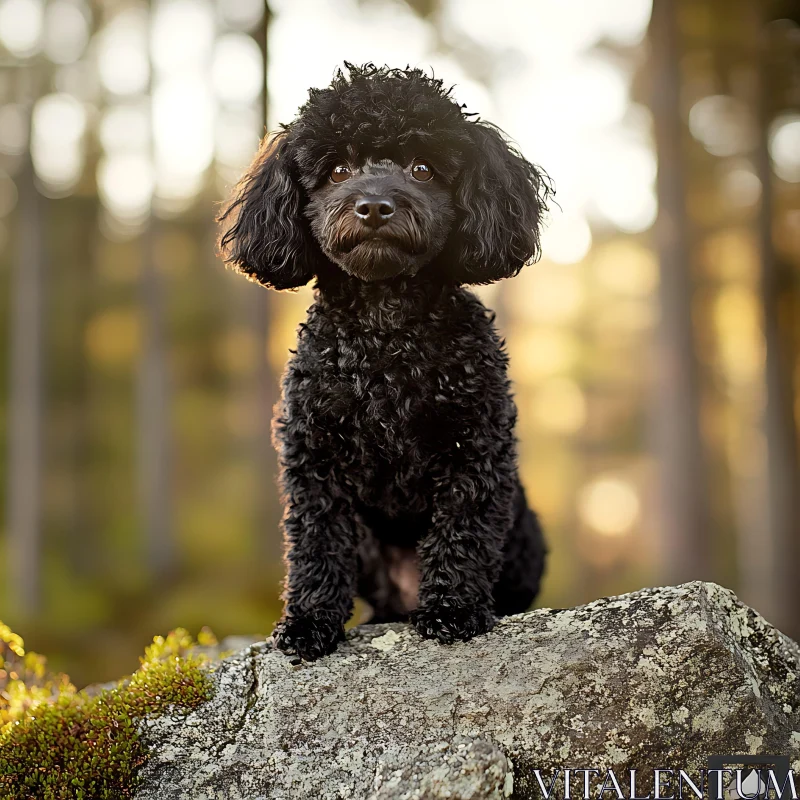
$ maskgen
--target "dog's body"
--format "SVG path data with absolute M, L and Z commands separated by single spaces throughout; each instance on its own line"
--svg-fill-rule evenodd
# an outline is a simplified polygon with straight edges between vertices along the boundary
M 234 219 L 220 243 L 228 261 L 266 285 L 286 289 L 316 277 L 316 296 L 283 379 L 283 396 L 274 426 L 287 505 L 284 523 L 288 565 L 285 617 L 274 633 L 279 648 L 312 659 L 331 651 L 340 639 L 356 593 L 372 604 L 375 622 L 411 618 L 421 635 L 444 642 L 467 639 L 491 629 L 496 616 L 526 610 L 538 591 L 545 550 L 541 531 L 518 479 L 514 433 L 516 413 L 507 378 L 507 358 L 486 307 L 460 284 L 488 282 L 514 273 L 537 252 L 539 215 L 549 190 L 538 172 L 513 151 L 493 128 L 467 119 L 438 83 L 417 72 L 351 68 L 350 80 L 339 75 L 331 89 L 314 93 L 296 122 L 262 152 L 223 217 Z M 496 173 L 480 174 L 487 163 Z
M 470 291 L 403 278 L 381 283 L 355 283 L 346 279 L 329 288 L 322 285 L 300 333 L 298 346 L 285 374 L 283 407 L 276 426 L 288 497 L 308 494 L 310 503 L 319 510 L 323 538 L 337 562 L 325 579 L 341 591 L 325 603 L 347 617 L 355 591 L 373 606 L 376 621 L 401 620 L 429 597 L 457 584 L 459 599 L 477 605 L 493 594 L 495 602 L 484 611 L 505 614 L 525 610 L 535 597 L 542 568 L 543 548 L 537 521 L 527 507 L 517 476 L 513 429 L 516 414 L 506 375 L 506 359 L 487 310 Z M 295 552 L 309 544 L 308 526 L 315 513 L 311 507 L 298 515 L 299 529 L 287 528 Z M 408 583 L 390 572 L 414 581 L 414 553 L 419 547 L 424 570 L 418 601 L 408 600 Z M 310 459 L 319 475 L 310 490 L 306 465 Z M 453 527 L 446 538 L 433 525 L 434 510 L 437 524 Z M 352 569 L 358 540 L 359 575 Z M 342 539 L 333 539 L 329 530 L 342 531 Z M 453 639 L 468 631 L 452 630 Z M 451 546 L 464 552 L 451 555 Z

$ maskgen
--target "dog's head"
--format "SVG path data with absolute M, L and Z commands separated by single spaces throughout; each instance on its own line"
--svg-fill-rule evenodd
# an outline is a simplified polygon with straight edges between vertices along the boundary
M 496 127 L 467 115 L 437 80 L 416 69 L 398 70 L 346 64 L 349 75 L 338 72 L 329 89 L 313 90 L 295 120 L 266 140 L 220 216 L 223 228 L 219 247 L 225 261 L 264 285 L 279 289 L 298 287 L 336 267 L 357 279 L 367 281 L 431 271 L 447 282 L 481 284 L 511 276 L 539 255 L 539 230 L 551 188 L 546 176 L 514 150 Z

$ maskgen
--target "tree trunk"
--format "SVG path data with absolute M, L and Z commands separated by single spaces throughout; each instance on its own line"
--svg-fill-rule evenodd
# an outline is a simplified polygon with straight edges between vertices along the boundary
M 772 233 L 774 211 L 772 193 L 772 168 L 768 150 L 767 135 L 771 115 L 769 109 L 769 82 L 767 72 L 768 46 L 762 9 L 753 4 L 753 28 L 755 35 L 755 67 L 756 73 L 754 105 L 757 117 L 758 142 L 755 157 L 756 171 L 763 187 L 758 219 L 758 236 L 760 263 L 760 293 L 764 329 L 765 367 L 764 380 L 765 400 L 763 427 L 766 443 L 766 530 L 744 537 L 739 561 L 744 595 L 760 612 L 794 638 L 800 637 L 800 584 L 796 572 L 800 551 L 800 472 L 798 468 L 797 431 L 794 419 L 792 385 L 793 366 L 781 325 L 782 285 L 782 267 L 776 257 Z M 760 554 L 754 564 L 750 553 L 756 545 Z M 761 564 L 760 574 L 752 568 Z
M 169 395 L 165 349 L 163 290 L 155 255 L 155 244 L 158 231 L 156 218 L 152 215 L 143 238 L 143 258 L 141 284 L 142 348 L 140 363 L 138 390 L 139 434 L 139 480 L 147 565 L 152 577 L 158 578 L 169 573 L 174 565 L 174 546 L 171 529 L 171 464 Z
M 274 404 L 277 399 L 276 377 L 273 373 L 267 355 L 267 346 L 270 324 L 270 295 L 261 288 L 249 284 L 246 298 L 248 323 L 257 346 L 253 385 L 254 399 L 253 407 L 256 418 L 256 432 L 253 442 L 253 461 L 257 475 L 256 480 L 259 486 L 272 487 L 277 473 L 277 460 L 271 440 L 271 422 Z M 256 492 L 255 523 L 259 560 L 264 564 L 271 565 L 280 563 L 282 548 L 279 526 L 280 516 L 273 491 L 260 490 Z M 268 34 L 271 11 L 265 2 L 264 13 L 259 30 L 254 34 L 262 51 L 263 64 L 262 117 L 262 133 L 266 135 L 268 128 Z
M 653 56 L 653 90 L 652 105 L 658 161 L 658 182 L 659 214 L 656 231 L 660 260 L 660 323 L 658 337 L 657 390 L 655 404 L 661 487 L 663 538 L 661 579 L 672 584 L 698 578 L 711 579 L 711 535 L 703 448 L 700 430 L 699 384 L 692 316 L 693 293 L 682 151 L 683 127 L 680 108 L 679 33 L 676 16 L 678 3 L 673 0 L 654 0 L 650 34 Z
M 9 553 L 8 566 L 9 602 L 19 615 L 28 617 L 36 614 L 41 604 L 41 587 L 40 583 L 42 536 L 41 527 L 41 470 L 43 383 L 43 334 L 44 240 L 42 199 L 34 184 L 34 172 L 30 155 L 26 155 L 25 163 L 20 175 L 16 267 L 12 282 L 11 350 L 10 369 L 8 480 L 8 496 L 7 500 Z

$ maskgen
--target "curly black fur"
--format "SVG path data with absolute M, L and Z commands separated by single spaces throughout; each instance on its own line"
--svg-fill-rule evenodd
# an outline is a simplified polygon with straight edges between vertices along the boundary
M 300 329 L 297 350 L 288 364 L 274 426 L 286 503 L 284 523 L 288 568 L 285 615 L 273 634 L 277 647 L 311 660 L 334 650 L 358 592 L 372 605 L 376 621 L 411 618 L 420 634 L 449 644 L 490 630 L 496 616 L 524 611 L 536 596 L 546 554 L 541 531 L 518 479 L 514 430 L 516 414 L 507 376 L 507 358 L 490 313 L 462 284 L 481 284 L 512 276 L 539 254 L 539 227 L 551 189 L 547 178 L 516 151 L 494 126 L 466 114 L 440 82 L 417 70 L 347 66 L 349 74 L 338 72 L 329 88 L 311 91 L 297 118 L 265 143 L 222 214 L 221 252 L 227 262 L 267 287 L 295 288 L 316 277 L 316 299 Z M 433 179 L 419 182 L 412 171 L 421 158 L 433 170 Z M 330 172 L 338 163 L 347 166 L 349 179 L 334 184 Z

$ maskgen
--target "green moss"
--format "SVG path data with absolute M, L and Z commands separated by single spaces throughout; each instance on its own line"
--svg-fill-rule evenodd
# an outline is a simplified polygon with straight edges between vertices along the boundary
M 169 706 L 190 710 L 211 697 L 212 685 L 205 658 L 191 653 L 194 641 L 181 629 L 165 637 L 156 637 L 142 659 L 140 668 L 131 677 L 95 695 L 77 691 L 64 676 L 47 675 L 44 658 L 25 652 L 22 640 L 0 622 L 0 800 L 120 800 L 133 796 L 138 771 L 148 756 L 136 725 L 145 716 L 162 714 Z M 199 645 L 213 645 L 213 637 L 205 631 L 198 638 Z

